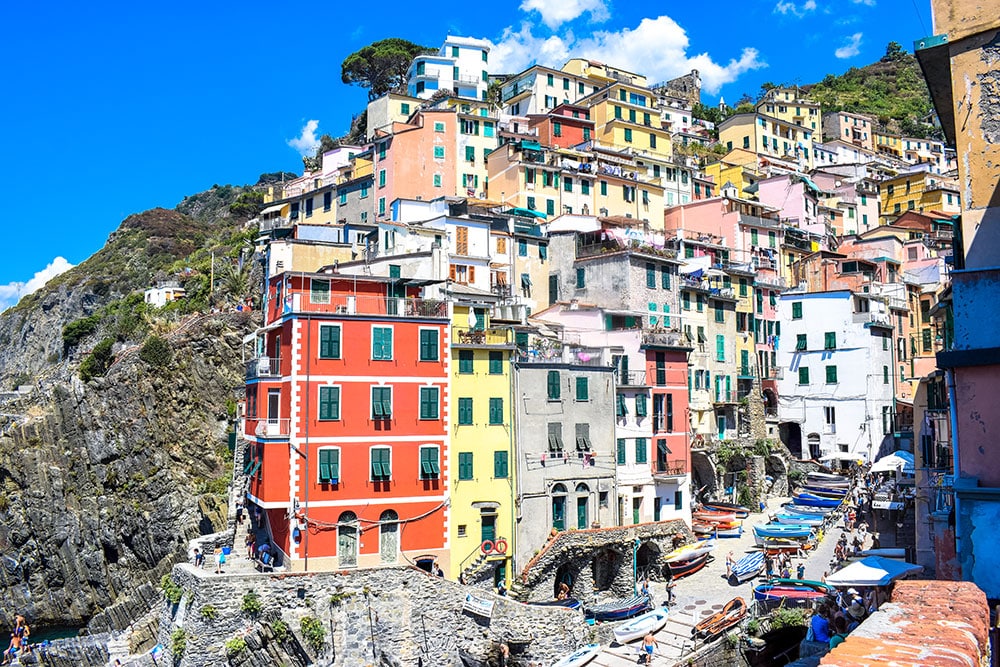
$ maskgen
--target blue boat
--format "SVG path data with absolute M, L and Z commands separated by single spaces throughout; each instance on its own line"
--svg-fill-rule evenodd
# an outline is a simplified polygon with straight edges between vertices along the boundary
M 600 621 L 609 621 L 627 619 L 644 612 L 650 609 L 650 596 L 637 595 L 632 597 L 589 606 L 585 608 L 585 617 Z
M 560 600 L 543 601 L 535 602 L 528 602 L 527 604 L 534 606 L 543 606 L 562 607 L 570 609 L 576 609 L 580 607 L 582 603 L 577 598 L 565 598 Z
M 764 553 L 760 551 L 755 551 L 744 556 L 737 561 L 731 569 L 731 573 L 730 577 L 735 583 L 739 583 L 755 577 L 763 570 L 765 563 Z
M 835 499 L 827 498 L 808 493 L 800 493 L 793 496 L 793 502 L 797 504 L 816 507 L 832 508 L 836 508 L 843 502 L 842 499 Z
M 807 493 L 812 493 L 834 497 L 843 497 L 847 495 L 848 491 L 847 489 L 842 489 L 811 484 L 807 484 L 803 487 L 803 491 Z
M 774 538 L 804 540 L 809 538 L 812 534 L 813 528 L 805 525 L 781 524 L 769 524 L 761 526 L 754 526 L 754 531 L 755 541 L 758 546 L 763 546 L 765 538 Z
M 774 521 L 781 524 L 800 525 L 815 527 L 821 526 L 824 522 L 824 517 L 816 515 L 809 515 L 799 514 L 792 512 L 777 513 L 774 517 Z

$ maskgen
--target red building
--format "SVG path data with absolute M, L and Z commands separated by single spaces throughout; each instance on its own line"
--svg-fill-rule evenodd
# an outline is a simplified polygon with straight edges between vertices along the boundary
M 586 107 L 570 104 L 559 104 L 549 113 L 529 116 L 529 127 L 537 131 L 538 140 L 542 145 L 550 147 L 572 147 L 591 140 L 594 132 L 594 123 L 590 118 L 590 110 Z
M 642 347 L 646 357 L 646 378 L 650 387 L 652 407 L 652 440 L 655 446 L 655 458 L 653 462 L 653 475 L 656 486 L 656 519 L 681 517 L 690 522 L 691 490 L 691 475 L 688 396 L 688 355 L 692 349 L 682 342 L 681 333 L 668 331 L 658 332 L 643 332 Z
M 398 279 L 341 275 L 284 273 L 271 279 L 266 289 L 265 326 L 252 337 L 254 348 L 247 366 L 245 437 L 249 440 L 247 470 L 251 475 L 248 502 L 262 508 L 274 546 L 293 569 L 325 569 L 395 563 L 405 554 L 410 560 L 430 560 L 444 553 L 446 542 L 447 435 L 449 336 L 447 303 L 419 298 L 419 289 Z

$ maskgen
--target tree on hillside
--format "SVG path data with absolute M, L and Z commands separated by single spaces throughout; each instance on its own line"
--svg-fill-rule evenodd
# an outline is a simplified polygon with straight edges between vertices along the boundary
M 885 62 L 901 60 L 906 57 L 907 53 L 899 43 L 895 41 L 890 41 L 887 46 L 885 54 L 881 60 L 881 61 Z
M 355 84 L 368 89 L 369 100 L 374 100 L 388 92 L 400 89 L 405 83 L 406 71 L 415 56 L 434 50 L 399 38 L 388 38 L 370 44 L 347 56 L 342 63 L 342 82 L 348 84 Z

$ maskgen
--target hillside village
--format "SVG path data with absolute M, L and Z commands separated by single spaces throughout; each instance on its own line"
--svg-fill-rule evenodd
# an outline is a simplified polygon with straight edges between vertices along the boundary
M 872 115 L 825 111 L 797 88 L 773 88 L 748 112 L 731 114 L 716 126 L 691 115 L 700 98 L 699 72 L 659 84 L 610 64 L 575 58 L 558 68 L 538 64 L 512 76 L 492 76 L 488 41 L 448 36 L 437 53 L 416 56 L 407 71 L 406 93 L 392 91 L 368 103 L 366 142 L 335 147 L 302 176 L 270 187 L 257 219 L 257 251 L 264 268 L 263 327 L 244 341 L 247 383 L 243 440 L 249 501 L 263 509 L 272 538 L 291 569 L 412 562 L 441 567 L 449 578 L 508 585 L 555 531 L 690 518 L 699 495 L 755 504 L 802 459 L 837 468 L 913 447 L 915 430 L 926 465 L 940 470 L 951 465 L 946 404 L 934 357 L 951 335 L 945 288 L 960 205 L 955 154 L 940 141 L 889 134 Z M 725 467 L 733 448 L 764 457 L 768 477 L 750 484 L 744 472 Z

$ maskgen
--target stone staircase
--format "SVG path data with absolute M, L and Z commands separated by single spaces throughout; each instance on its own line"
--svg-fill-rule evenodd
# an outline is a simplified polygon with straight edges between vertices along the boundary
M 690 655 L 701 644 L 692 637 L 693 626 L 702 619 L 702 614 L 697 610 L 679 609 L 675 607 L 670 610 L 667 624 L 654 635 L 658 645 L 654 653 L 654 664 L 659 665 L 673 664 Z M 606 648 L 589 664 L 595 667 L 631 667 L 636 665 L 641 655 L 641 640 L 637 640 L 625 645 L 614 643 Z

